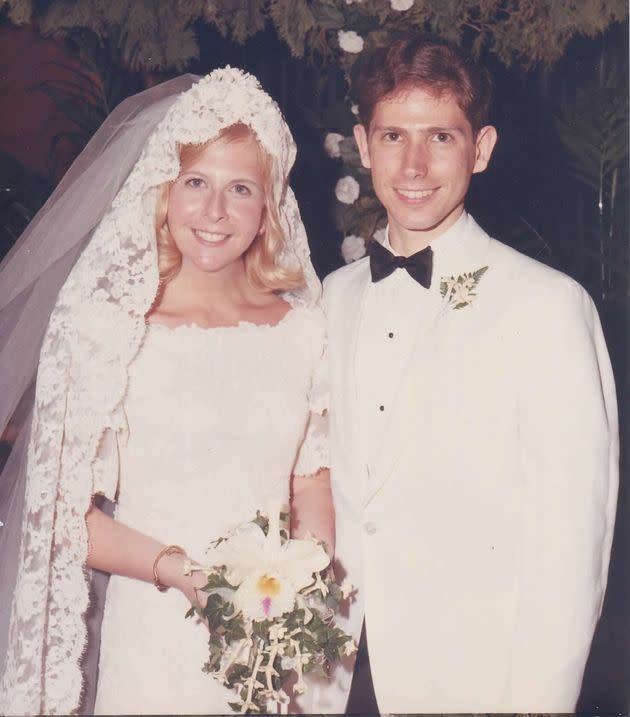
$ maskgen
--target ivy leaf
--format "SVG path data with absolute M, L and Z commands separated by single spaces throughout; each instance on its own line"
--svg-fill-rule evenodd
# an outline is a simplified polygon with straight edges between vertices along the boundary
M 204 592 L 210 592 L 215 589 L 220 588 L 229 588 L 234 589 L 234 587 L 229 583 L 225 577 L 225 570 L 223 567 L 220 571 L 211 573 L 207 578 L 207 583 L 201 590 Z
M 222 644 L 220 638 L 213 632 L 210 636 L 208 643 L 209 649 L 209 659 L 204 665 L 202 669 L 205 673 L 212 673 L 219 667 L 221 658 L 223 651 Z
M 269 522 L 268 518 L 261 514 L 260 511 L 257 511 L 256 516 L 252 522 L 259 526 L 265 535 L 268 535 Z
M 210 630 L 220 630 L 225 633 L 226 625 L 226 618 L 232 617 L 233 607 L 231 603 L 227 603 L 221 596 L 216 594 L 210 594 L 205 606 L 201 611 L 204 616 L 208 621 Z
M 266 640 L 268 636 L 269 629 L 273 623 L 268 620 L 263 621 L 253 621 L 252 626 L 252 635 L 261 639 Z
M 247 638 L 247 634 L 244 628 L 243 622 L 236 617 L 228 622 L 228 626 L 226 627 L 224 636 L 225 640 L 228 645 L 239 640 Z
M 243 682 L 247 678 L 249 674 L 249 670 L 248 666 L 242 664 L 236 663 L 226 672 L 226 680 L 229 687 L 233 687 L 237 684 Z

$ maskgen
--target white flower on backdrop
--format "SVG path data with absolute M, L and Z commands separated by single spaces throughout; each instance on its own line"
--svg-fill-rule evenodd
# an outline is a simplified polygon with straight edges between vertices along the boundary
M 362 237 L 354 235 L 348 235 L 343 240 L 341 247 L 342 256 L 346 264 L 348 264 L 361 258 L 366 255 L 366 248 L 365 241 Z
M 353 204 L 358 198 L 360 194 L 360 187 L 357 181 L 354 177 L 348 175 L 338 180 L 335 187 L 335 195 L 338 201 L 345 204 Z
M 364 46 L 364 39 L 354 31 L 348 31 L 338 30 L 338 39 L 341 49 L 349 53 L 357 53 L 361 52 Z
M 338 158 L 341 156 L 340 149 L 340 143 L 345 137 L 341 134 L 332 132 L 327 134 L 324 142 L 324 146 L 325 150 L 329 157 L 334 158 Z
M 405 11 L 410 9 L 414 4 L 414 0 L 390 0 L 390 3 L 393 10 L 400 11 Z

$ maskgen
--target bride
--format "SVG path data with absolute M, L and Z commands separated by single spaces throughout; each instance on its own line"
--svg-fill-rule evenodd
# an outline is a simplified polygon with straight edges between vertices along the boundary
M 199 603 L 200 574 L 184 575 L 186 556 L 201 561 L 209 543 L 274 500 L 291 506 L 294 534 L 314 533 L 333 549 L 334 534 L 326 451 L 324 378 L 321 374 L 324 333 L 319 284 L 311 265 L 304 229 L 287 178 L 295 156 L 294 142 L 277 106 L 248 74 L 226 67 L 194 83 L 192 77 L 178 78 L 128 100 L 111 115 L 1 267 L 0 330 L 6 333 L 0 368 L 12 372 L 1 418 L 22 428 L 3 476 L 0 550 L 3 605 L 11 603 L 10 626 L 0 625 L 0 645 L 7 653 L 0 689 L 0 712 L 9 714 L 91 712 L 84 693 L 93 676 L 84 667 L 93 647 L 86 628 L 93 568 L 111 574 L 103 613 L 95 713 L 228 713 L 229 691 L 200 670 L 207 658 L 207 627 L 183 616 L 190 603 Z M 37 371 L 36 398 L 29 400 L 28 385 Z M 106 500 L 116 502 L 113 518 L 103 509 Z

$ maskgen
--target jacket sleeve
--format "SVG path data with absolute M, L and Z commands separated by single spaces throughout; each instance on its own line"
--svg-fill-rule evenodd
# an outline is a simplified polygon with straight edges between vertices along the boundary
M 521 712 L 573 712 L 579 695 L 583 673 L 604 596 L 613 531 L 618 485 L 618 426 L 614 379 L 598 315 L 589 295 L 573 281 L 565 278 L 547 295 L 543 309 L 523 323 L 524 352 L 519 359 L 521 370 L 519 417 L 522 474 L 521 519 L 522 539 L 519 602 L 508 687 L 509 701 Z

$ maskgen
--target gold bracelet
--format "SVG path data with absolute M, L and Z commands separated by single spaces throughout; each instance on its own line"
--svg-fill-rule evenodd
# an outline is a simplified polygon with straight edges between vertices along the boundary
M 153 582 L 158 591 L 165 592 L 169 587 L 162 584 L 158 576 L 157 567 L 160 560 L 165 556 L 173 554 L 181 554 L 186 556 L 185 550 L 179 546 L 175 545 L 169 545 L 161 550 L 156 557 L 153 564 Z

